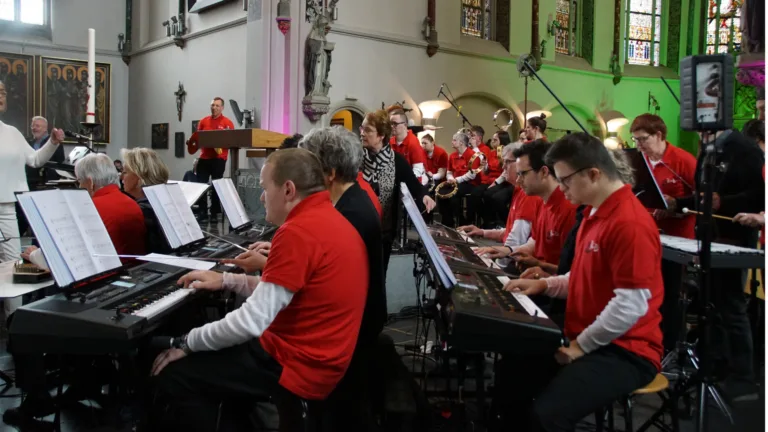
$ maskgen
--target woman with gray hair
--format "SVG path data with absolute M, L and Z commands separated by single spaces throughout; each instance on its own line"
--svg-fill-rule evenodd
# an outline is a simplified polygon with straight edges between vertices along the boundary
M 460 132 L 453 135 L 452 146 L 456 151 L 449 155 L 446 178 L 446 182 L 456 187 L 456 192 L 445 198 L 438 197 L 438 204 L 443 224 L 450 227 L 454 227 L 457 218 L 459 225 L 466 225 L 466 220 L 462 211 L 462 198 L 472 193 L 475 186 L 479 184 L 479 178 L 471 168 L 478 168 L 482 164 L 479 157 L 474 161 L 470 162 L 475 153 L 469 146 L 469 135 Z M 468 215 L 475 213 L 468 209 Z
M 112 241 L 118 254 L 123 255 L 142 255 L 146 254 L 144 217 L 140 207 L 132 198 L 120 191 L 119 184 L 119 177 L 112 160 L 106 154 L 89 154 L 78 161 L 75 166 L 75 175 L 81 189 L 85 189 L 91 197 Z M 38 248 L 30 247 L 21 255 L 41 267 L 48 268 Z

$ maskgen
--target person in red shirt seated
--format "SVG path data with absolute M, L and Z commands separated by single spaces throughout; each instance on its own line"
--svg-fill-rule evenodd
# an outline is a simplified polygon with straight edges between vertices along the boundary
M 222 395 L 234 400 L 275 395 L 279 388 L 303 399 L 322 400 L 328 396 L 343 376 L 351 360 L 361 324 L 369 277 L 368 258 L 365 244 L 353 226 L 334 206 L 326 187 L 321 163 L 315 155 L 305 149 L 289 149 L 275 152 L 268 157 L 260 176 L 267 221 L 280 226 L 274 236 L 267 263 L 260 278 L 238 274 L 193 271 L 178 281 L 187 288 L 213 290 L 229 289 L 248 297 L 243 305 L 220 320 L 207 324 L 171 341 L 173 347 L 158 354 L 152 368 L 158 389 L 166 396 L 174 409 L 173 428 L 184 430 L 216 430 L 218 407 Z
M 456 185 L 457 191 L 453 196 L 446 198 L 438 198 L 438 204 L 443 224 L 450 227 L 454 227 L 457 218 L 460 225 L 467 225 L 462 209 L 462 197 L 470 195 L 479 182 L 479 177 L 474 171 L 482 166 L 481 158 L 475 158 L 470 169 L 470 160 L 475 153 L 469 146 L 469 136 L 460 132 L 453 135 L 452 144 L 455 151 L 449 155 L 446 179 L 446 183 Z M 443 193 L 451 188 L 444 186 Z M 468 208 L 467 214 L 471 213 Z
M 515 380 L 510 410 L 500 412 L 514 416 L 516 430 L 572 431 L 578 422 L 621 396 L 627 395 L 651 382 L 659 371 L 663 349 L 659 310 L 664 294 L 661 272 L 661 243 L 654 220 L 634 195 L 629 185 L 625 185 L 608 151 L 600 141 L 586 134 L 576 133 L 560 139 L 547 154 L 547 163 L 553 165 L 563 191 L 570 201 L 587 206 L 577 240 L 571 271 L 565 275 L 539 280 L 515 280 L 505 284 L 505 289 L 519 291 L 526 295 L 544 294 L 551 297 L 566 298 L 567 304 L 564 332 L 570 343 L 539 359 L 505 354 L 500 379 Z M 517 426 L 529 419 L 531 428 Z
M 511 184 L 506 182 L 504 177 L 499 181 L 503 172 L 502 162 L 499 157 L 499 150 L 510 143 L 509 133 L 500 130 L 492 136 L 489 148 L 483 144 L 487 151 L 480 148 L 484 153 L 486 157 L 480 176 L 480 185 L 472 193 L 471 197 L 473 204 L 473 208 L 477 209 L 480 215 L 482 228 L 491 229 L 498 225 L 497 215 L 500 206 L 506 207 L 511 197 Z M 507 200 L 500 203 L 496 200 Z
M 426 177 L 436 184 L 438 184 L 445 179 L 448 165 L 448 154 L 442 147 L 437 146 L 432 135 L 427 134 L 422 137 L 421 144 L 424 153 L 425 163 L 425 173 Z
M 552 145 L 542 140 L 536 140 L 521 147 L 515 152 L 517 172 L 517 182 L 528 196 L 539 196 L 544 203 L 533 226 L 531 237 L 526 244 L 515 247 L 498 247 L 488 252 L 488 256 L 495 258 L 510 256 L 521 266 L 532 267 L 538 266 L 550 274 L 556 274 L 561 251 L 569 233 L 576 220 L 576 206 L 566 198 L 554 175 L 553 167 L 545 162 L 545 155 Z
M 121 255 L 142 255 L 146 254 L 145 235 L 145 225 L 143 212 L 135 200 L 121 191 L 119 187 L 119 173 L 115 170 L 113 162 L 107 155 L 91 153 L 76 162 L 75 169 L 75 175 L 78 180 L 79 187 L 86 190 L 92 198 L 95 207 L 103 222 L 117 253 Z M 44 268 L 48 268 L 41 250 L 33 246 L 25 250 L 22 257 Z
M 545 130 L 547 129 L 546 114 L 542 114 L 537 117 L 531 117 L 527 119 L 526 125 L 524 129 L 525 137 L 528 142 L 541 139 L 546 140 Z
M 197 172 L 198 178 L 201 183 L 207 183 L 211 179 L 221 179 L 224 175 L 228 153 L 228 149 L 224 148 L 202 148 L 199 163 L 198 161 Z M 198 125 L 198 131 L 215 130 L 226 130 L 235 129 L 233 122 L 222 114 L 224 107 L 224 100 L 220 97 L 215 97 L 211 103 L 211 115 L 201 119 Z M 211 193 L 211 204 L 210 213 L 213 218 L 217 218 L 221 211 L 218 195 L 215 193 Z M 200 210 L 202 219 L 207 218 L 208 207 L 207 196 L 200 201 Z
M 390 139 L 390 146 L 394 152 L 402 155 L 412 168 L 415 176 L 423 185 L 427 183 L 427 179 L 424 171 L 425 167 L 424 164 L 425 160 L 423 151 L 418 138 L 412 131 L 408 129 L 408 121 L 404 111 L 398 105 L 394 108 L 389 110 L 389 117 L 392 130 L 392 136 Z

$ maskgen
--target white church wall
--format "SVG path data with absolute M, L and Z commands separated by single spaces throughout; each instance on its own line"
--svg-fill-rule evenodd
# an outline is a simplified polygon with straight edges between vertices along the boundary
M 122 60 L 117 50 L 117 34 L 125 31 L 125 0 L 57 0 L 52 2 L 51 17 L 51 38 L 36 36 L 19 36 L 9 32 L 0 32 L 0 52 L 46 56 L 87 61 L 87 28 L 94 28 L 96 32 L 96 61 L 111 64 L 112 71 L 111 100 L 111 135 L 109 144 L 97 147 L 99 151 L 104 151 L 112 158 L 118 157 L 121 149 L 128 145 L 128 95 L 129 69 Z M 65 144 L 67 154 L 74 146 Z

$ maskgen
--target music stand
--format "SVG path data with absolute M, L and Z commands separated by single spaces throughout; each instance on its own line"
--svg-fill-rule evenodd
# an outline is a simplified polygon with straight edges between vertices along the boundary
M 665 200 L 646 157 L 637 149 L 631 148 L 623 150 L 630 161 L 634 172 L 635 184 L 633 187 L 633 192 L 638 199 L 646 208 L 667 210 L 668 206 Z

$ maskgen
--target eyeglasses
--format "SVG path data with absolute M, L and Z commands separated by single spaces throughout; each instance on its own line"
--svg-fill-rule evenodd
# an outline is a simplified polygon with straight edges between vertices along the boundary
M 634 143 L 639 144 L 637 143 L 641 144 L 645 143 L 650 137 L 650 135 L 645 135 L 647 136 L 638 137 L 632 136 L 631 139 Z
M 561 178 L 557 179 L 558 183 L 564 186 L 569 187 L 570 187 L 570 179 L 575 175 L 586 170 L 592 168 L 590 167 L 587 167 L 577 170 L 570 174 Z
M 405 124 L 405 122 L 390 122 L 390 125 L 393 127 L 397 127 L 398 125 Z
M 515 160 L 507 159 L 503 159 L 503 164 L 504 166 L 509 165 L 515 163 Z
M 534 171 L 534 169 L 527 169 L 529 170 L 519 171 L 516 174 L 518 178 L 522 178 L 523 177 L 529 172 Z

